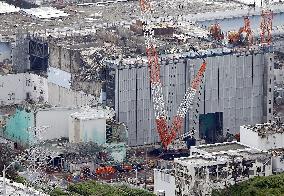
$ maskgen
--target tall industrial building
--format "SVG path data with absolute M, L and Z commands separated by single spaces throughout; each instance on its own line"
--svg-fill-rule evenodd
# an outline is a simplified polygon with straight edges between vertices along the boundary
M 208 142 L 215 142 L 220 137 L 229 133 L 234 134 L 238 133 L 241 125 L 268 122 L 272 120 L 273 100 L 273 55 L 267 50 L 260 50 L 241 52 L 226 52 L 217 49 L 204 51 L 204 57 L 206 58 L 207 66 L 203 82 L 195 98 L 192 107 L 185 120 L 183 128 L 185 132 L 196 129 L 196 139 L 204 139 Z M 158 142 L 159 138 L 156 131 L 155 118 L 152 104 L 148 68 L 146 62 L 139 61 L 131 59 L 126 60 L 115 63 L 115 107 L 117 120 L 126 124 L 128 128 L 129 136 L 128 144 L 132 146 Z M 202 62 L 200 56 L 192 52 L 178 57 L 167 55 L 163 55 L 160 60 L 161 66 L 161 76 L 163 87 L 163 91 L 170 122 L 175 114 L 180 103 L 186 91 L 197 72 Z

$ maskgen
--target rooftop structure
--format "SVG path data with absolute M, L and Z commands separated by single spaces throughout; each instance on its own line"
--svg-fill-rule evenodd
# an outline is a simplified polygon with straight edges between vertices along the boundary
M 273 171 L 276 172 L 280 172 L 284 171 L 283 155 L 284 149 L 283 141 L 284 139 L 284 128 L 283 124 L 279 121 L 277 122 L 267 123 L 263 124 L 251 125 L 247 125 L 241 126 L 240 133 L 240 141 L 245 144 L 261 150 L 268 150 L 270 154 L 271 152 L 272 157 Z
M 194 154 L 198 152 L 198 154 L 208 153 L 208 154 L 212 153 L 216 153 L 226 151 L 231 151 L 238 150 L 249 149 L 250 147 L 240 143 L 236 142 L 225 142 L 223 143 L 219 143 L 203 145 L 195 146 L 191 147 L 191 153 Z
M 283 124 L 279 123 L 272 122 L 272 123 L 259 124 L 254 126 L 241 126 L 240 136 L 240 140 L 241 142 L 259 149 L 264 150 L 268 150 L 277 152 L 281 152 L 278 150 L 284 148 L 283 142 L 284 136 L 284 128 Z
M 241 126 L 245 129 L 249 129 L 257 133 L 258 133 L 259 136 L 263 136 L 273 134 L 280 133 L 284 133 L 284 125 L 280 123 L 272 122 L 273 123 L 268 123 L 252 125 L 247 125 Z
M 210 145 L 206 148 L 206 145 L 192 147 L 192 156 L 179 158 L 174 159 L 175 166 L 175 170 L 168 170 L 164 169 L 155 171 L 157 173 L 155 176 L 155 193 L 159 190 L 164 190 L 166 196 L 170 196 L 174 190 L 175 195 L 196 195 L 196 193 L 203 195 L 210 195 L 213 189 L 222 189 L 229 185 L 246 180 L 255 176 L 267 176 L 272 174 L 272 167 L 271 156 L 269 153 L 252 148 L 236 142 L 222 144 L 222 143 Z M 206 151 L 206 149 L 211 149 L 215 147 L 216 151 L 209 152 L 210 150 Z M 203 153 L 201 149 L 204 149 Z M 218 146 L 220 150 L 217 149 Z
M 69 119 L 69 142 L 73 143 L 86 142 L 92 141 L 98 144 L 105 144 L 107 135 L 106 128 L 106 121 L 107 119 L 111 119 L 114 115 L 114 111 L 110 108 L 104 108 L 101 107 L 97 108 L 87 108 L 82 110 L 82 111 L 71 114 L 70 118 Z

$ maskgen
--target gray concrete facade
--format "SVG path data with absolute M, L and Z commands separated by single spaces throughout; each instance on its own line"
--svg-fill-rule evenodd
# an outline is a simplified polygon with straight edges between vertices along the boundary
M 256 53 L 238 54 L 240 53 L 213 56 L 207 57 L 207 69 L 201 87 L 194 100 L 192 107 L 185 120 L 183 131 L 186 132 L 194 128 L 196 131 L 196 138 L 199 138 L 199 115 L 218 112 L 223 112 L 223 120 L 222 127 L 224 136 L 227 131 L 232 134 L 239 133 L 240 125 L 266 122 L 272 119 L 272 107 L 273 93 L 273 84 L 269 79 L 274 72 L 269 69 L 274 60 L 269 53 L 255 52 Z M 115 96 L 115 107 L 117 120 L 126 124 L 129 132 L 129 140 L 128 145 L 133 146 L 160 141 L 157 135 L 150 90 L 149 75 L 148 69 L 145 63 L 141 64 L 136 62 L 128 65 L 122 64 L 116 69 Z M 174 116 L 187 88 L 189 87 L 194 76 L 197 72 L 202 62 L 201 58 L 187 58 L 161 60 L 161 77 L 163 85 L 163 91 L 170 121 Z

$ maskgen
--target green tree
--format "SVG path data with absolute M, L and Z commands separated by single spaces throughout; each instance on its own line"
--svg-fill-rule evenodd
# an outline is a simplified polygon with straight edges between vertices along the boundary
M 90 196 L 94 196 L 92 195 L 99 196 L 154 196 L 154 194 L 145 190 L 137 189 L 133 189 L 126 186 L 114 186 L 106 184 L 102 184 L 95 181 L 89 181 L 85 182 L 79 183 L 69 185 L 67 189 L 67 193 L 58 188 L 55 189 L 49 193 L 52 196 L 66 195 L 70 195 L 75 196 L 75 195 Z
M 264 177 L 256 177 L 251 179 L 244 182 L 239 183 L 222 190 L 213 190 L 212 195 L 213 196 L 265 196 L 283 196 L 284 194 L 284 174 L 278 174 L 280 175 L 275 175 Z

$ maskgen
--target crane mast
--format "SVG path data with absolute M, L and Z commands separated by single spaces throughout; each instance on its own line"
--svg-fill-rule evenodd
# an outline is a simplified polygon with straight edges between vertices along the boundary
M 143 27 L 146 49 L 146 53 L 148 60 L 148 65 L 150 76 L 151 91 L 152 97 L 152 101 L 154 106 L 155 120 L 157 128 L 158 133 L 162 144 L 165 149 L 167 149 L 168 145 L 176 138 L 177 134 L 181 131 L 184 118 L 190 107 L 192 103 L 197 91 L 199 87 L 204 73 L 206 69 L 206 63 L 204 60 L 190 86 L 187 90 L 178 108 L 177 113 L 174 117 L 171 126 L 168 126 L 167 117 L 167 112 L 165 108 L 165 103 L 162 89 L 162 85 L 160 77 L 160 67 L 159 60 L 154 37 L 154 32 L 150 25 L 152 17 L 151 5 L 149 0 L 140 0 L 140 4 L 143 21 Z

